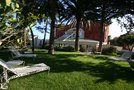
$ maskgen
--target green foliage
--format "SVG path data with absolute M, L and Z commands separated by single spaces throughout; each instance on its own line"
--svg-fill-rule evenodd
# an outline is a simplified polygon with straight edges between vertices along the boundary
M 126 14 L 128 15 L 124 15 L 123 17 L 119 17 L 117 20 L 120 25 L 123 31 L 124 28 L 128 34 L 129 33 L 134 29 L 134 16 L 130 14 Z
M 7 22 L 12 29 L 12 30 L 19 31 L 34 23 L 37 19 L 43 18 L 46 16 L 50 18 L 52 22 L 51 24 L 50 43 L 51 48 L 49 49 L 52 49 L 54 45 L 54 34 L 55 22 L 57 18 L 58 17 L 63 18 L 64 15 L 68 20 L 75 17 L 75 19 L 79 19 L 78 21 L 84 20 L 85 21 L 89 20 L 98 21 L 102 20 L 102 16 L 103 18 L 105 23 L 110 22 L 111 18 L 119 16 L 116 13 L 121 14 L 117 11 L 123 10 L 124 8 L 124 7 L 129 10 L 129 12 L 130 14 L 132 10 L 133 12 L 133 8 L 130 6 L 133 5 L 133 1 L 132 0 L 128 1 L 129 0 L 124 0 L 122 5 L 118 5 L 120 4 L 120 1 L 116 2 L 116 4 L 114 0 L 110 1 L 99 0 L 90 1 L 92 0 L 42 0 L 31 0 L 33 1 L 27 0 L 18 0 L 20 1 L 12 0 L 11 6 L 7 8 L 5 5 L 5 0 L 2 0 L 0 4 L 0 30 L 7 30 L 9 29 L 5 28 L 5 22 Z M 15 16 L 16 19 L 13 19 L 14 17 Z M 130 7 L 126 7 L 126 5 L 128 6 Z M 16 13 L 16 17 L 14 14 Z M 0 31 L 0 35 L 2 35 L 1 33 Z M 75 34 L 78 35 L 78 34 L 79 33 Z M 100 34 L 103 35 L 103 34 L 104 33 Z M 118 6 L 115 5 L 117 4 Z M 3 19 L 4 16 L 4 21 Z M 63 3 L 64 1 L 64 5 Z M 120 8 L 118 7 L 122 7 Z M 78 38 L 77 36 L 76 38 Z M 64 10 L 65 9 L 67 10 Z M 86 17 L 87 16 L 89 17 Z M 34 45 L 33 46 L 34 48 Z M 123 7 L 123 9 L 122 8 Z
M 74 51 L 74 47 L 70 46 L 63 47 L 63 50 L 66 51 L 73 52 Z
M 78 51 L 82 52 L 86 52 L 87 50 L 88 49 L 84 46 L 80 46 L 80 50 Z
M 63 47 L 57 46 L 56 47 L 55 45 L 54 50 L 59 51 L 63 51 Z
M 0 58 L 6 61 L 11 59 L 12 57 L 12 55 L 8 48 L 2 47 L 0 49 Z
M 55 46 L 54 49 L 56 51 L 62 51 L 73 52 L 74 51 L 74 47 L 70 46 L 61 47 L 59 46 Z M 42 46 L 41 49 L 47 49 L 48 51 L 49 47 L 48 45 L 44 45 L 46 46 Z
M 131 59 L 134 59 L 134 52 L 131 57 Z
M 49 47 L 48 45 L 45 45 L 40 48 L 42 49 L 47 49 L 48 51 Z
M 29 2 L 31 3 L 27 2 L 28 3 L 26 8 L 29 9 L 29 6 L 30 8 L 31 6 L 30 11 L 33 11 L 31 12 L 35 14 L 33 15 L 36 15 L 40 17 L 40 18 L 44 18 L 42 16 L 45 14 L 48 18 L 49 16 L 50 22 L 51 20 L 50 28 L 50 32 L 49 47 L 52 47 L 50 48 L 49 48 L 48 53 L 50 54 L 54 54 L 53 50 L 54 48 L 54 35 L 55 23 L 57 18 L 56 16 L 62 17 L 60 16 L 64 13 L 61 11 L 64 11 L 64 6 L 62 2 L 62 0 L 42 0 L 44 1 L 40 0 L 32 0 L 34 1 Z M 23 10 L 24 12 L 26 11 L 24 10 Z
M 107 48 L 103 48 L 102 53 L 102 54 L 107 55 L 114 55 L 116 53 L 117 49 L 115 47 L 111 46 Z
M 64 47 L 55 47 L 55 50 L 58 51 L 62 51 L 73 52 L 74 51 L 74 47 L 70 46 L 66 46 Z
M 90 25 L 88 20 L 89 20 L 95 16 L 92 16 L 92 12 L 95 12 L 92 10 L 94 6 L 92 3 L 92 1 L 88 0 L 65 0 L 65 1 L 63 0 L 67 8 L 65 13 L 63 13 L 65 17 L 64 17 L 63 21 L 66 21 L 68 25 L 69 22 L 73 23 L 71 24 L 75 26 L 72 26 L 76 28 L 75 46 L 75 51 L 79 51 L 79 43 L 78 45 L 79 39 L 79 33 L 78 33 L 80 28 L 83 27 L 87 28 L 91 26 L 88 25 Z M 80 51 L 85 51 L 84 49 Z
M 6 0 L 1 0 L 0 2 L 0 6 L 5 7 L 6 5 Z
M 132 34 L 126 34 L 122 35 L 118 38 L 114 38 L 111 42 L 112 45 L 115 45 L 129 47 L 126 49 L 131 50 L 132 50 L 134 43 L 134 33 L 130 33 Z
M 130 45 L 134 44 L 134 34 L 124 34 L 126 35 L 122 35 L 119 37 L 117 42 L 120 42 L 118 44 L 122 46 L 125 45 Z
M 118 37 L 113 38 L 111 41 L 110 39 L 110 44 L 113 45 L 118 46 Z

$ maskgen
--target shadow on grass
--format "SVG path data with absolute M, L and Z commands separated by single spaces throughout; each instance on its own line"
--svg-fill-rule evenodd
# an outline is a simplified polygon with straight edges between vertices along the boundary
M 105 61 L 107 62 L 102 62 L 96 65 L 89 66 L 89 71 L 88 71 L 90 75 L 97 77 L 99 77 L 99 79 L 95 82 L 97 83 L 105 81 L 110 81 L 108 82 L 113 83 L 118 79 L 126 80 L 127 82 L 131 82 L 132 81 L 133 82 L 134 80 L 133 76 L 134 78 L 134 71 L 133 71 L 128 67 L 123 67 L 119 65 L 114 63 L 115 62 L 109 61 Z
M 36 60 L 33 61 L 29 60 L 24 60 L 28 63 L 45 63 L 51 67 L 51 73 L 56 73 L 67 72 L 71 72 L 75 71 L 82 72 L 86 74 L 91 75 L 94 77 L 98 77 L 99 79 L 96 80 L 96 83 L 104 82 L 105 81 L 110 81 L 108 82 L 113 83 L 117 80 L 120 79 L 124 80 L 128 82 L 134 81 L 134 72 L 128 67 L 124 67 L 120 65 L 113 62 L 114 61 L 106 60 L 105 58 L 104 62 L 97 63 L 93 63 L 89 61 L 90 62 L 85 63 L 81 61 L 72 60 L 72 58 L 80 56 L 81 57 L 85 55 L 79 54 L 60 54 L 50 55 L 45 52 L 44 53 L 42 52 L 37 52 L 38 56 L 37 56 Z

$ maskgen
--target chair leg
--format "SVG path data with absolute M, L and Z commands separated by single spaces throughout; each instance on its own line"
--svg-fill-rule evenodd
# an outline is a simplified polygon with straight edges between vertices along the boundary
M 8 89 L 8 85 L 9 83 L 7 70 L 6 68 L 3 68 L 3 76 L 1 78 L 1 89 L 7 90 Z
M 2 89 L 3 90 L 7 90 L 8 88 L 9 81 L 4 79 L 3 75 L 2 77 L 1 75 L 1 81 L 0 86 L 0 90 Z
M 50 71 L 50 67 L 48 70 L 48 75 Z
M 8 84 L 10 83 L 4 82 L 6 83 L 1 83 L 1 85 L 0 89 L 5 90 L 9 89 L 8 88 Z

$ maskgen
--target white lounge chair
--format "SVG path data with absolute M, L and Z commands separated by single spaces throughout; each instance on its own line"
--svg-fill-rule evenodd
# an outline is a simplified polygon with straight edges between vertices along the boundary
M 131 57 L 128 61 L 129 64 L 133 71 L 134 69 L 134 51 Z
M 13 58 L 19 58 L 23 57 L 32 58 L 34 59 L 36 56 L 36 54 L 28 54 L 30 53 L 26 54 L 22 54 L 14 48 L 9 48 L 9 50 L 13 53 L 12 57 L 13 55 Z
M 130 51 L 125 51 L 120 57 L 116 57 L 108 56 L 109 59 L 117 60 L 121 60 L 125 61 L 129 60 L 134 52 Z
M 18 66 L 26 64 L 25 63 L 25 61 L 19 60 L 13 60 L 5 62 L 4 60 L 0 59 L 0 61 L 4 62 L 5 64 L 11 67 L 15 67 Z
M 10 67 L 9 65 L 4 62 L 0 60 L 0 64 L 3 68 L 3 72 L 1 76 L 1 85 L 0 83 L 1 87 L 0 88 L 3 89 L 7 89 L 8 88 L 8 84 L 10 80 L 18 77 L 22 77 L 28 75 L 36 73 L 47 70 L 50 71 L 50 67 L 43 63 L 37 64 L 35 64 L 31 66 L 26 66 L 14 68 Z M 15 75 L 11 76 L 8 75 L 8 71 L 12 72 L 12 73 Z

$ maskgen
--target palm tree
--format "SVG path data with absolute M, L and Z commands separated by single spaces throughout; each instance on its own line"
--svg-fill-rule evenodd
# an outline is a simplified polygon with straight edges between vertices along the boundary
M 90 11 L 90 10 L 91 9 L 87 8 L 91 6 L 91 2 L 90 4 L 89 0 L 65 0 L 64 2 L 65 6 L 66 4 L 67 10 L 65 14 L 67 15 L 64 15 L 65 17 L 64 21 L 65 20 L 70 21 L 68 20 L 74 21 L 75 18 L 76 22 L 76 29 L 75 44 L 75 51 L 78 51 L 79 49 L 79 33 L 80 25 L 82 21 L 86 21 L 87 19 L 87 15 L 89 15 Z
M 43 0 L 43 3 L 42 0 L 35 0 L 36 4 L 35 7 L 39 8 L 35 10 L 37 11 L 35 12 L 38 12 L 38 14 L 45 14 L 47 18 L 48 17 L 49 17 L 51 21 L 50 26 L 50 35 L 49 44 L 49 48 L 48 53 L 50 54 L 54 54 L 54 38 L 55 28 L 56 18 L 59 14 L 60 17 L 60 14 L 63 14 L 60 12 L 64 10 L 64 6 L 63 5 L 62 0 Z
M 111 23 L 111 19 L 114 18 L 118 17 L 120 15 L 119 11 L 121 11 L 117 8 L 116 8 L 115 4 L 116 6 L 116 1 L 114 0 L 106 0 L 108 1 L 100 0 L 94 0 L 95 5 L 94 12 L 96 13 L 93 14 L 95 18 L 94 20 L 95 22 L 99 22 L 100 24 L 100 36 L 99 34 L 100 37 L 98 51 L 101 52 L 102 52 L 102 46 L 104 37 L 105 25 L 109 25 Z

